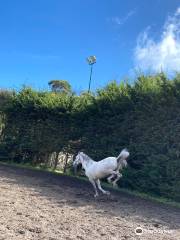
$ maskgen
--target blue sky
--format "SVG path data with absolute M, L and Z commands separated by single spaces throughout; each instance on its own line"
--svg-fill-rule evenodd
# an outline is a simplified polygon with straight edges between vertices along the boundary
M 135 68 L 140 68 L 145 71 L 149 70 L 156 71 L 160 68 L 166 68 L 169 70 L 179 70 L 180 62 L 180 38 L 179 27 L 180 5 L 179 0 L 127 0 L 125 1 L 115 0 L 33 0 L 29 1 L 19 0 L 7 0 L 1 2 L 0 13 L 0 88 L 12 88 L 19 89 L 23 84 L 28 85 L 38 89 L 48 89 L 48 81 L 54 79 L 64 79 L 70 82 L 74 90 L 78 92 L 87 88 L 89 79 L 89 67 L 86 62 L 86 57 L 94 54 L 97 58 L 97 62 L 94 68 L 92 83 L 92 90 L 101 87 L 111 80 L 115 79 L 119 81 L 124 78 L 131 75 Z

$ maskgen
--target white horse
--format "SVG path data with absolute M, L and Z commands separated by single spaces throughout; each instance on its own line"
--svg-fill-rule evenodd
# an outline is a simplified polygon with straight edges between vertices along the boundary
M 79 152 L 74 161 L 73 164 L 74 169 L 76 170 L 77 166 L 77 165 L 82 164 L 82 166 L 85 171 L 86 176 L 88 177 L 94 188 L 95 192 L 94 198 L 95 197 L 99 196 L 97 189 L 98 188 L 104 194 L 111 194 L 103 189 L 102 188 L 100 183 L 100 179 L 107 177 L 108 182 L 112 182 L 113 186 L 117 186 L 116 182 L 122 177 L 122 174 L 118 172 L 124 167 L 127 167 L 127 163 L 126 159 L 128 158 L 129 154 L 129 152 L 125 149 L 123 149 L 117 158 L 115 157 L 108 157 L 102 160 L 97 162 L 93 160 L 88 156 L 82 152 Z M 116 178 L 112 181 L 111 181 L 114 177 Z M 97 188 L 96 186 L 97 183 Z

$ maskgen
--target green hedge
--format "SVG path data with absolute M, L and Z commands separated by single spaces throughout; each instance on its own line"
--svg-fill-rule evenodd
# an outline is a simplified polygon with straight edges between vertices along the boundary
M 9 94 L 3 99 L 3 105 L 1 113 L 4 117 L 2 123 L 3 127 L 1 133 L 1 147 L 6 153 L 9 158 L 15 161 L 26 162 L 36 164 L 48 161 L 48 155 L 54 152 L 58 152 L 62 151 L 76 154 L 78 150 L 83 150 L 95 160 L 99 160 L 108 156 L 117 156 L 122 148 L 126 147 L 130 150 L 129 167 L 124 172 L 124 176 L 119 183 L 120 186 L 150 193 L 170 198 L 179 201 L 180 199 L 180 88 L 180 76 L 178 73 L 173 79 L 169 80 L 165 74 L 161 73 L 153 76 L 139 76 L 133 84 L 111 82 L 105 88 L 97 90 L 95 93 L 83 93 L 80 95 L 49 92 L 42 92 L 36 91 L 30 88 L 24 88 L 20 91 Z

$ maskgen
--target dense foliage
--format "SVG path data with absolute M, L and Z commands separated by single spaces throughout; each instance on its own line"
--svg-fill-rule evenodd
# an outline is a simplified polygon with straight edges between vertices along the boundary
M 169 80 L 165 74 L 161 73 L 154 76 L 139 76 L 133 84 L 124 83 L 118 84 L 114 81 L 109 84 L 104 88 L 89 94 L 85 92 L 78 96 L 69 91 L 67 92 L 39 92 L 29 88 L 24 88 L 18 92 L 0 91 L 0 103 L 1 111 L 0 124 L 1 142 L 0 155 L 3 159 L 7 158 L 17 162 L 28 162 L 34 164 L 44 163 L 48 166 L 49 156 L 53 153 L 63 152 L 71 154 L 75 154 L 80 150 L 84 151 L 96 161 L 108 156 L 117 156 L 123 147 L 128 148 L 131 154 L 128 169 L 124 171 L 124 176 L 119 183 L 120 186 L 163 196 L 180 201 L 180 74 L 176 75 L 173 80 Z

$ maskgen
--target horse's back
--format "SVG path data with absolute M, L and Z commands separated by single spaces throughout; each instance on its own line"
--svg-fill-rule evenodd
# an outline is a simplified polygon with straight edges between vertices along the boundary
M 109 175 L 113 171 L 117 168 L 117 161 L 115 157 L 108 157 L 102 160 L 97 162 L 93 162 L 86 170 L 86 176 L 93 179 L 100 179 Z
M 107 165 L 105 166 L 116 164 L 117 163 L 116 159 L 118 158 L 115 157 L 108 157 L 104 159 L 97 162 L 98 163 L 101 165 Z
M 108 157 L 100 161 L 96 162 L 95 167 L 98 171 L 102 171 L 113 170 L 117 168 L 117 162 L 115 157 Z

